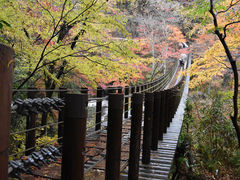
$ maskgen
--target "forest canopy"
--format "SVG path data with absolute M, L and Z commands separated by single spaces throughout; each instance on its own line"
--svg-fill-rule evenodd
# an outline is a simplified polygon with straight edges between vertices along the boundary
M 1 0 L 0 17 L 8 22 L 11 26 L 4 26 L 1 32 L 0 40 L 5 43 L 10 45 L 16 50 L 15 88 L 34 86 L 49 88 L 54 88 L 63 84 L 73 83 L 80 86 L 87 87 L 96 87 L 97 84 L 106 84 L 113 81 L 123 85 L 137 79 L 142 78 L 142 73 L 148 70 L 147 65 L 151 63 L 151 59 L 144 59 L 137 56 L 131 49 L 136 47 L 136 43 L 130 38 L 129 34 L 125 29 L 127 20 L 124 14 L 114 7 L 116 2 L 108 2 L 104 0 L 62 1 L 58 1 L 47 0 L 41 1 L 37 0 L 31 1 L 25 0 L 21 1 L 9 0 Z M 116 32 L 121 35 L 121 38 L 112 35 Z

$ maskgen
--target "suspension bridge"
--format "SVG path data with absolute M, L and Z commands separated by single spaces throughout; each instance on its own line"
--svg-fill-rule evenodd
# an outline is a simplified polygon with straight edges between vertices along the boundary
M 8 71 L 0 70 L 0 77 L 7 77 L 0 80 L 0 100 L 4 106 L 0 110 L 0 137 L 1 141 L 0 148 L 0 179 L 6 179 L 10 177 L 21 179 L 30 179 L 34 177 L 45 179 L 104 179 L 153 179 L 168 179 L 170 174 L 179 137 L 181 130 L 188 89 L 189 76 L 179 76 L 179 72 L 191 65 L 191 56 L 186 57 L 186 62 L 182 68 L 177 61 L 171 65 L 166 73 L 154 81 L 133 86 L 123 87 L 111 87 L 106 90 L 98 88 L 96 97 L 89 97 L 87 88 L 78 89 L 79 93 L 72 94 L 70 89 L 46 90 L 33 89 L 23 90 L 18 90 L 18 93 L 26 93 L 29 98 L 24 100 L 20 99 L 11 100 L 12 89 L 11 84 L 12 68 L 7 64 L 12 60 L 13 52 L 6 47 L 1 47 L 4 53 L 0 56 L 0 60 Z M 11 117 L 17 119 L 25 119 L 26 125 L 21 130 L 15 131 L 10 126 Z M 57 136 L 57 138 L 41 143 L 37 143 L 38 136 L 44 136 Z M 17 134 L 24 136 L 24 141 L 17 144 L 12 143 Z M 21 143 L 26 147 L 18 152 L 13 151 L 14 145 L 21 146 Z M 39 122 L 48 116 L 52 114 L 50 122 L 44 124 Z M 46 92 L 51 92 L 58 97 L 46 98 Z

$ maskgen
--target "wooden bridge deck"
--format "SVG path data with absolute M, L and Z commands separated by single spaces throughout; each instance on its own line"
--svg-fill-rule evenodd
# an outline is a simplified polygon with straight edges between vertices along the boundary
M 158 142 L 158 149 L 155 151 L 151 151 L 151 159 L 150 164 L 146 165 L 141 163 L 141 158 L 140 156 L 139 169 L 139 179 L 145 180 L 149 179 L 153 180 L 160 179 L 168 179 L 173 161 L 181 130 L 183 119 L 185 104 L 188 92 L 188 85 L 189 77 L 187 77 L 182 97 L 179 106 L 175 115 L 170 125 L 167 130 L 168 132 L 163 135 L 163 140 Z M 105 160 L 106 150 L 104 149 L 106 145 L 106 130 L 94 136 L 90 137 L 92 138 L 87 138 L 87 151 L 90 152 L 86 154 L 87 157 L 85 165 L 85 171 L 92 166 L 96 166 L 88 173 L 93 173 L 93 171 L 98 171 L 98 175 L 104 176 L 105 164 Z M 130 118 L 124 121 L 122 133 L 121 164 L 120 162 L 121 170 L 121 179 L 124 180 L 128 178 L 128 169 L 129 147 L 129 143 L 131 123 Z M 90 151 L 91 147 L 97 150 L 94 154 L 91 149 Z M 96 179 L 100 179 L 97 176 Z
M 142 155 L 140 155 L 139 170 L 139 179 L 168 179 L 172 164 L 174 159 L 176 148 L 181 130 L 184 112 L 185 104 L 188 92 L 188 86 L 189 76 L 187 76 L 185 85 L 182 97 L 176 113 L 167 131 L 163 136 L 163 140 L 158 142 L 158 147 L 156 151 L 151 151 L 151 157 L 150 164 L 146 165 L 141 162 Z M 102 129 L 97 131 L 94 130 L 87 133 L 86 140 L 86 145 L 85 152 L 83 152 L 85 156 L 84 170 L 85 180 L 104 179 L 106 152 L 107 133 L 105 121 L 102 125 Z M 120 165 L 121 179 L 128 179 L 128 167 L 129 151 L 130 137 L 131 123 L 130 118 L 123 120 L 121 144 L 121 158 Z M 48 177 L 48 173 L 50 173 L 49 177 L 53 175 L 53 170 L 55 175 L 48 179 L 60 179 L 61 169 L 60 165 L 61 163 L 60 161 L 53 164 L 57 167 L 55 169 L 51 167 L 51 172 L 49 171 L 50 167 L 46 165 L 44 170 L 41 169 L 41 172 L 37 172 L 36 174 L 40 175 L 44 178 Z M 173 77 L 169 84 L 171 86 L 179 81 L 178 79 L 173 82 Z M 177 74 L 177 68 L 174 73 Z M 142 131 L 142 138 L 143 136 L 143 129 Z M 25 175 L 24 179 L 27 179 Z
M 187 76 L 183 92 L 182 98 L 176 113 L 167 131 L 168 132 L 163 135 L 163 140 L 158 142 L 158 149 L 155 151 L 151 151 L 151 157 L 150 164 L 146 165 L 147 164 L 142 164 L 141 160 L 141 156 L 140 158 L 139 167 L 139 179 L 144 180 L 150 179 L 153 180 L 161 180 L 168 179 L 170 174 L 171 168 L 174 158 L 182 126 L 182 125 L 184 114 L 185 105 L 188 93 L 188 88 L 189 76 Z M 128 167 L 127 167 L 122 171 L 121 178 L 123 180 L 127 179 Z
M 163 136 L 163 140 L 159 142 L 158 149 L 155 151 L 151 151 L 151 157 L 150 164 L 146 165 L 147 164 L 142 164 L 141 160 L 141 156 L 140 158 L 139 173 L 139 179 L 145 180 L 148 179 L 154 180 L 155 179 L 168 179 L 175 153 L 176 147 L 177 146 L 180 133 L 182 124 L 182 119 L 177 116 L 176 116 L 165 134 Z M 122 172 L 121 179 L 127 179 L 128 168 L 126 167 L 124 171 Z
M 181 130 L 183 120 L 186 98 L 187 100 L 188 88 L 188 84 L 189 78 L 187 75 L 185 84 L 181 101 L 173 119 L 165 134 L 163 136 L 163 140 L 158 142 L 158 149 L 155 151 L 151 151 L 151 157 L 150 164 L 142 164 L 141 160 L 142 156 L 140 154 L 139 171 L 139 179 L 145 180 L 149 179 L 153 180 L 160 179 L 168 179 L 171 169 L 175 154 L 176 149 L 178 142 Z M 104 177 L 105 165 L 105 161 L 106 151 L 104 148 L 106 145 L 106 130 L 104 130 L 92 137 L 87 139 L 87 150 L 90 150 L 86 155 L 87 157 L 85 164 L 86 175 L 91 174 L 97 171 L 102 178 Z M 130 119 L 126 119 L 128 120 L 124 120 L 122 132 L 122 141 L 120 169 L 121 169 L 121 179 L 124 180 L 128 178 L 128 168 L 129 148 L 129 144 L 131 123 Z M 93 148 L 98 151 L 91 155 L 90 153 L 94 153 L 89 149 Z M 99 176 L 97 177 L 91 179 L 99 179 Z M 89 172 L 88 173 L 88 169 L 91 169 Z M 94 165 L 94 168 L 90 168 Z M 142 132 L 143 135 L 143 129 Z M 98 146 L 98 148 L 95 147 Z

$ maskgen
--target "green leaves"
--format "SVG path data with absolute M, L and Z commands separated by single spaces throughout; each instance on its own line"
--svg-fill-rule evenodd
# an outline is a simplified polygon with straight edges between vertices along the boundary
M 63 1 L 57 0 L 53 2 L 52 0 L 46 0 L 42 1 L 36 0 L 31 1 L 27 0 L 18 1 L 14 0 L 0 0 L 2 5 L 0 8 L 0 17 L 8 22 L 13 27 L 3 32 L 5 37 L 12 43 L 18 56 L 15 69 L 19 74 L 15 77 L 17 82 L 23 82 L 17 87 L 20 87 L 28 81 L 41 85 L 45 82 L 51 80 L 51 83 L 44 83 L 59 86 L 64 82 L 68 81 L 68 83 L 83 82 L 80 86 L 85 85 L 95 87 L 99 83 L 107 83 L 112 80 L 120 82 L 124 82 L 141 77 L 142 73 L 140 68 L 147 64 L 145 60 L 139 58 L 132 52 L 132 48 L 136 45 L 129 37 L 129 33 L 126 31 L 125 26 L 127 19 L 115 6 L 115 2 L 106 2 L 106 0 L 96 0 L 66 1 L 65 5 Z M 63 68 L 63 61 L 67 62 Z

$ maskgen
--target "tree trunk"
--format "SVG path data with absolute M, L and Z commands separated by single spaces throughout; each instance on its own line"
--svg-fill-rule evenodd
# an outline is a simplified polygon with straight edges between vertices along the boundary
M 226 36 L 223 36 L 223 35 L 219 30 L 218 22 L 216 14 L 214 13 L 214 9 L 213 0 L 210 0 L 210 8 L 209 12 L 210 12 L 213 18 L 213 23 L 215 27 L 215 33 L 218 37 L 220 41 L 224 48 L 226 54 L 231 65 L 232 71 L 233 71 L 234 81 L 234 85 L 233 106 L 234 110 L 233 117 L 231 114 L 230 117 L 231 119 L 237 135 L 238 141 L 238 147 L 240 150 L 240 129 L 237 121 L 238 119 L 238 88 L 239 84 L 238 75 L 237 65 L 235 60 L 233 58 L 229 48 L 225 40 Z
M 231 114 L 231 119 L 235 129 L 237 135 L 238 141 L 238 146 L 240 150 L 240 129 L 238 123 L 238 101 L 238 90 L 239 82 L 237 66 L 236 61 L 234 60 L 226 42 L 221 33 L 217 30 L 215 32 L 221 42 L 223 46 L 232 68 L 234 79 L 234 87 L 233 104 L 234 112 L 233 117 Z

